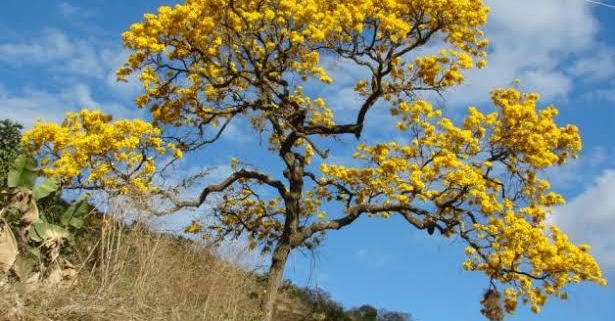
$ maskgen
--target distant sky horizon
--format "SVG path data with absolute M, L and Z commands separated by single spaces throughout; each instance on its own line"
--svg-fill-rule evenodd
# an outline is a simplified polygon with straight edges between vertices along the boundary
M 603 288 L 592 283 L 569 286 L 570 298 L 565 302 L 554 300 L 547 303 L 540 314 L 533 314 L 523 305 L 506 320 L 587 321 L 615 320 L 615 128 L 615 0 L 592 1 L 584 0 L 486 0 L 491 9 L 485 36 L 491 40 L 487 69 L 468 72 L 466 83 L 444 94 L 444 101 L 452 118 L 459 117 L 469 105 L 489 106 L 489 91 L 496 87 L 506 87 L 518 77 L 521 89 L 541 93 L 540 106 L 555 105 L 561 110 L 557 122 L 577 124 L 583 137 L 584 148 L 579 158 L 566 166 L 547 172 L 554 188 L 567 198 L 567 204 L 555 209 L 550 221 L 560 226 L 576 242 L 590 244 L 609 284 Z M 143 111 L 136 108 L 132 100 L 141 90 L 138 82 L 116 83 L 114 73 L 126 59 L 129 52 L 122 48 L 120 35 L 133 23 L 141 21 L 144 13 L 155 12 L 159 6 L 178 3 L 170 0 L 115 0 L 29 1 L 5 0 L 0 15 L 0 119 L 9 118 L 30 127 L 35 119 L 59 121 L 65 112 L 78 110 L 84 107 L 99 108 L 120 118 L 144 117 Z M 389 310 L 409 312 L 417 321 L 486 320 L 480 313 L 479 300 L 489 281 L 481 274 L 462 270 L 464 244 L 454 239 L 444 239 L 415 230 L 396 216 L 387 220 L 364 217 L 347 228 L 330 233 L 314 254 L 298 252 L 291 255 L 285 276 L 297 284 L 322 287 L 347 308 L 368 304 Z M 240 123 L 230 127 L 230 134 L 217 144 L 215 150 L 199 159 L 205 165 L 218 167 L 210 179 L 215 182 L 229 172 L 228 161 L 231 156 L 250 156 L 258 146 L 256 136 Z M 355 101 L 351 84 L 363 72 L 355 67 L 326 60 L 333 69 L 334 86 L 310 89 L 333 104 L 351 106 Z M 179 231 L 192 219 L 190 215 L 177 215 L 159 221 L 162 226 Z M 375 114 L 365 128 L 374 140 L 380 139 L 385 116 Z M 340 147 L 331 157 L 342 162 L 351 162 L 347 148 Z M 350 148 L 355 143 L 348 138 Z M 337 113 L 344 115 L 343 107 Z

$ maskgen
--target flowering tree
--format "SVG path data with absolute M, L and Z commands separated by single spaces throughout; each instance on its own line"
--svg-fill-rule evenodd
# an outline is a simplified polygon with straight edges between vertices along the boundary
M 467 243 L 465 269 L 484 272 L 491 283 L 483 301 L 485 316 L 498 320 L 504 311 L 512 314 L 519 298 L 537 313 L 549 296 L 565 298 L 564 285 L 583 280 L 606 283 L 587 245 L 575 245 L 556 227 L 544 223 L 551 207 L 565 202 L 540 175 L 545 168 L 562 165 L 582 149 L 576 126 L 555 124 L 556 107 L 537 108 L 539 95 L 502 88 L 491 91 L 491 110 L 469 107 L 462 122 L 455 122 L 417 94 L 424 91 L 442 91 L 463 82 L 463 70 L 484 67 L 487 42 L 480 28 L 486 23 L 488 8 L 479 0 L 187 0 L 185 4 L 159 8 L 158 14 L 149 14 L 123 34 L 124 46 L 133 52 L 117 74 L 120 81 L 135 73 L 143 86 L 143 94 L 136 98 L 137 105 L 150 111 L 152 121 L 114 121 L 100 112 L 69 113 L 64 124 L 38 124 L 23 137 L 24 146 L 40 154 L 47 174 L 61 176 L 66 185 L 99 188 L 124 194 L 157 196 L 172 204 L 168 210 L 153 209 L 159 214 L 201 205 L 214 193 L 221 197 L 213 212 L 218 221 L 207 229 L 195 222 L 186 230 L 219 236 L 247 234 L 252 244 L 272 251 L 266 306 L 267 320 L 271 320 L 276 294 L 289 253 L 296 248 L 314 246 L 324 232 L 344 228 L 362 216 L 378 217 L 401 216 L 414 228 L 448 237 L 456 236 Z M 174 161 L 186 153 L 200 153 L 225 134 L 228 124 L 236 118 L 248 119 L 253 129 L 267 136 L 270 155 L 283 163 L 280 176 L 232 159 L 232 174 L 217 184 L 204 187 L 197 199 L 188 199 L 153 184 L 163 161 Z M 354 89 L 361 100 L 354 108 L 354 122 L 337 123 L 333 107 L 322 97 L 312 97 L 301 87 L 307 83 L 332 84 L 332 79 L 320 60 L 327 55 L 369 70 L 369 76 L 356 82 Z M 373 108 L 390 108 L 390 115 L 405 140 L 367 144 L 360 138 Z M 358 144 L 353 156 L 364 165 L 355 168 L 327 162 L 326 141 L 344 136 L 355 137 Z M 429 44 L 445 48 L 436 54 L 418 55 L 416 50 Z M 269 187 L 276 195 L 268 199 L 260 191 Z M 315 157 L 322 161 L 319 167 L 309 163 Z M 324 205 L 338 208 L 326 214 Z

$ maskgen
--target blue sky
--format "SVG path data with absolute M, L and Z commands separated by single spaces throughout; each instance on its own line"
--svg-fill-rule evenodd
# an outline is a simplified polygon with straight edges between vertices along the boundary
M 540 315 L 534 315 L 522 306 L 510 320 L 615 320 L 615 143 L 615 10 L 580 0 L 487 0 L 492 10 L 486 32 L 492 43 L 488 69 L 468 74 L 467 83 L 446 94 L 446 104 L 454 116 L 469 105 L 485 105 L 491 88 L 508 85 L 514 78 L 519 78 L 523 89 L 541 92 L 543 105 L 556 104 L 561 110 L 559 121 L 578 124 L 584 141 L 584 150 L 579 160 L 565 167 L 548 172 L 554 187 L 568 198 L 568 204 L 556 209 L 552 219 L 579 242 L 590 242 L 610 284 L 606 287 L 582 284 L 571 288 L 568 302 L 550 301 Z M 0 118 L 7 117 L 30 125 L 33 119 L 60 120 L 65 111 L 89 107 L 101 108 L 120 117 L 142 117 L 131 101 L 140 88 L 133 82 L 117 84 L 113 74 L 128 54 L 121 47 L 120 34 L 133 22 L 139 21 L 144 13 L 175 1 L 152 0 L 28 1 L 5 0 L 0 15 Z M 345 230 L 329 234 L 325 243 L 315 254 L 294 253 L 285 275 L 297 283 L 323 287 L 347 307 L 368 303 L 384 308 L 409 312 L 422 321 L 467 320 L 481 320 L 478 300 L 488 281 L 479 274 L 462 271 L 463 245 L 458 242 L 431 237 L 415 231 L 398 219 L 381 220 L 364 218 Z M 202 159 L 209 166 L 221 165 L 211 180 L 215 181 L 229 171 L 226 165 L 230 156 L 249 156 L 254 153 L 254 137 L 239 124 L 231 128 L 231 134 Z M 351 65 L 335 65 L 335 87 L 310 89 L 339 105 L 352 105 L 351 82 L 362 73 Z M 375 114 L 366 131 L 376 135 L 386 120 Z M 334 156 L 339 161 L 348 161 L 347 148 L 338 148 Z M 176 217 L 165 222 L 172 225 L 189 221 L 190 217 Z M 603 1 L 614 6 L 615 1 Z

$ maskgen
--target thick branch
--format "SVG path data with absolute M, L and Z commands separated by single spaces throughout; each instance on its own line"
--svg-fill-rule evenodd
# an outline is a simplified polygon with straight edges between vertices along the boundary
M 276 188 L 283 198 L 287 196 L 286 188 L 282 182 L 267 175 L 259 172 L 242 169 L 232 174 L 219 184 L 211 185 L 208 186 L 203 189 L 198 199 L 190 200 L 182 200 L 178 198 L 176 194 L 167 190 L 159 189 L 155 194 L 160 196 L 172 203 L 172 207 L 164 210 L 158 210 L 146 205 L 147 210 L 152 214 L 158 216 L 162 216 L 174 213 L 183 208 L 196 208 L 202 205 L 205 201 L 209 194 L 216 192 L 221 192 L 225 190 L 234 183 L 240 180 L 248 179 L 257 181 L 270 186 Z
M 329 127 L 321 125 L 309 126 L 304 127 L 303 132 L 307 135 L 313 135 L 317 134 L 322 135 L 345 134 L 353 134 L 359 138 L 362 129 L 362 125 L 354 124 L 345 124 L 343 125 L 337 125 Z
M 161 195 L 165 199 L 173 204 L 173 206 L 167 209 L 161 210 L 157 210 L 146 204 L 145 206 L 147 211 L 154 215 L 158 216 L 162 216 L 172 214 L 176 212 L 181 209 L 191 207 L 196 207 L 200 206 L 199 200 L 180 200 L 177 195 L 171 192 L 161 189 L 156 192 L 156 194 Z
M 285 198 L 287 193 L 285 185 L 281 181 L 273 179 L 273 178 L 265 174 L 258 172 L 243 169 L 239 171 L 232 174 L 222 182 L 218 184 L 207 186 L 201 193 L 199 199 L 199 205 L 203 204 L 206 199 L 208 195 L 214 192 L 219 192 L 223 191 L 231 185 L 237 181 L 243 179 L 251 179 L 256 180 L 262 183 L 270 186 L 276 188 L 281 196 Z
M 322 222 L 315 223 L 305 229 L 293 240 L 293 244 L 299 244 L 306 240 L 317 233 L 333 229 L 340 229 L 352 223 L 364 213 L 368 213 L 375 214 L 385 212 L 396 212 L 401 214 L 411 224 L 420 229 L 426 229 L 431 225 L 421 222 L 411 215 L 414 214 L 428 216 L 432 214 L 430 212 L 407 204 L 360 204 L 349 208 L 347 211 L 347 215 L 338 219 Z

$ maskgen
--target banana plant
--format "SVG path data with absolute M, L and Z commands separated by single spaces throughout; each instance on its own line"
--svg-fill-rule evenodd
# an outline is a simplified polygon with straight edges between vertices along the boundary
M 58 195 L 61 186 L 60 181 L 54 178 L 45 178 L 37 185 L 38 175 L 37 162 L 31 155 L 21 154 L 15 160 L 7 176 L 6 190 L 0 190 L 0 207 L 2 215 L 0 215 L 0 255 L 0 266 L 7 270 L 13 263 L 17 255 L 15 249 L 19 240 L 27 243 L 28 251 L 43 261 L 43 264 L 47 266 L 56 260 L 65 241 L 72 242 L 75 232 L 82 228 L 86 216 L 91 212 L 91 208 L 86 198 L 75 201 L 56 219 L 52 216 L 40 212 L 37 203 L 45 198 Z M 17 233 L 17 238 L 10 227 Z

